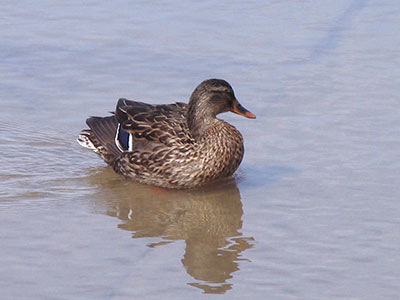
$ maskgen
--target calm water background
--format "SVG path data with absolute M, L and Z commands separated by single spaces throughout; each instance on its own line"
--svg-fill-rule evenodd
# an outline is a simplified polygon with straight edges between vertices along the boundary
M 223 299 L 400 299 L 400 134 L 400 7 L 397 1 L 256 1 L 247 4 L 229 1 L 190 3 L 175 1 L 127 3 L 123 1 L 67 1 L 3 1 L 0 5 L 0 285 L 1 299 L 214 299 L 217 293 Z M 258 116 L 254 121 L 230 114 L 220 116 L 236 126 L 244 135 L 246 147 L 245 159 L 233 180 L 198 191 L 160 193 L 148 187 L 129 182 L 116 175 L 94 154 L 78 145 L 75 140 L 88 115 L 103 115 L 113 110 L 117 98 L 122 97 L 154 103 L 186 101 L 197 83 L 210 77 L 224 78 L 232 84 L 241 103 Z

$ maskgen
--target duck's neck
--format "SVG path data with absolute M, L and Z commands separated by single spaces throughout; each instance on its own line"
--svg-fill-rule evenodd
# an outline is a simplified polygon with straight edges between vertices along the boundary
M 218 122 L 220 122 L 220 120 L 216 118 L 213 114 L 206 111 L 201 110 L 201 108 L 192 106 L 189 106 L 187 117 L 187 123 L 190 131 L 192 135 L 195 139 L 199 139 L 209 128 L 213 126 Z

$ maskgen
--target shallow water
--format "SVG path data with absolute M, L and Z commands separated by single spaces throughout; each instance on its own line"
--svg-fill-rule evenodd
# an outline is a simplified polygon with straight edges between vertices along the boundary
M 395 1 L 337 1 L 331 2 L 279 1 L 243 3 L 222 2 L 182 3 L 170 0 L 156 5 L 139 2 L 128 5 L 120 0 L 107 3 L 70 1 L 66 4 L 42 1 L 2 2 L 0 13 L 0 198 L 0 291 L 3 299 L 193 299 L 221 297 L 235 300 L 245 296 L 255 299 L 398 299 L 400 292 L 400 207 L 399 203 L 400 169 L 399 113 L 400 109 L 399 7 Z M 74 142 L 88 115 L 107 115 L 120 97 L 155 103 L 185 101 L 198 83 L 212 76 L 230 81 L 242 104 L 257 115 L 257 120 L 248 120 L 232 114 L 220 115 L 241 130 L 245 140 L 246 156 L 234 178 L 196 191 L 162 191 L 128 181 L 115 174 L 93 153 Z

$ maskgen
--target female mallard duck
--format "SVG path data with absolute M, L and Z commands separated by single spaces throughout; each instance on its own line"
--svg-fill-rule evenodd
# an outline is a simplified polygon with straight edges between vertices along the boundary
M 244 108 L 236 99 L 232 88 L 228 82 L 218 79 L 209 79 L 197 86 L 190 98 L 189 104 L 177 103 L 166 105 L 153 105 L 119 98 L 114 116 L 88 118 L 86 122 L 90 129 L 83 130 L 79 136 L 78 141 L 81 145 L 94 151 L 117 172 L 135 181 L 167 188 L 191 188 L 201 186 L 221 178 L 231 176 L 239 166 L 244 154 L 243 138 L 239 131 L 233 126 L 222 120 L 215 118 L 217 114 L 229 111 L 254 119 L 255 115 Z

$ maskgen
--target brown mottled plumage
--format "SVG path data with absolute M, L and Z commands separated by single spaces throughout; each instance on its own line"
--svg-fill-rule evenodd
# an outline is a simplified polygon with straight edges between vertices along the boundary
M 218 79 L 210 79 L 203 82 L 195 89 L 190 98 L 189 104 L 177 103 L 166 105 L 154 105 L 123 99 L 118 100 L 115 115 L 103 118 L 94 116 L 86 120 L 90 128 L 82 131 L 78 139 L 79 143 L 83 146 L 91 149 L 102 157 L 105 162 L 112 166 L 117 173 L 138 182 L 169 188 L 189 188 L 198 187 L 221 178 L 231 176 L 238 167 L 243 157 L 244 151 L 242 135 L 236 128 L 224 121 L 216 118 L 217 114 L 228 111 L 234 112 L 249 118 L 256 117 L 240 105 L 236 99 L 232 88 L 226 81 Z

